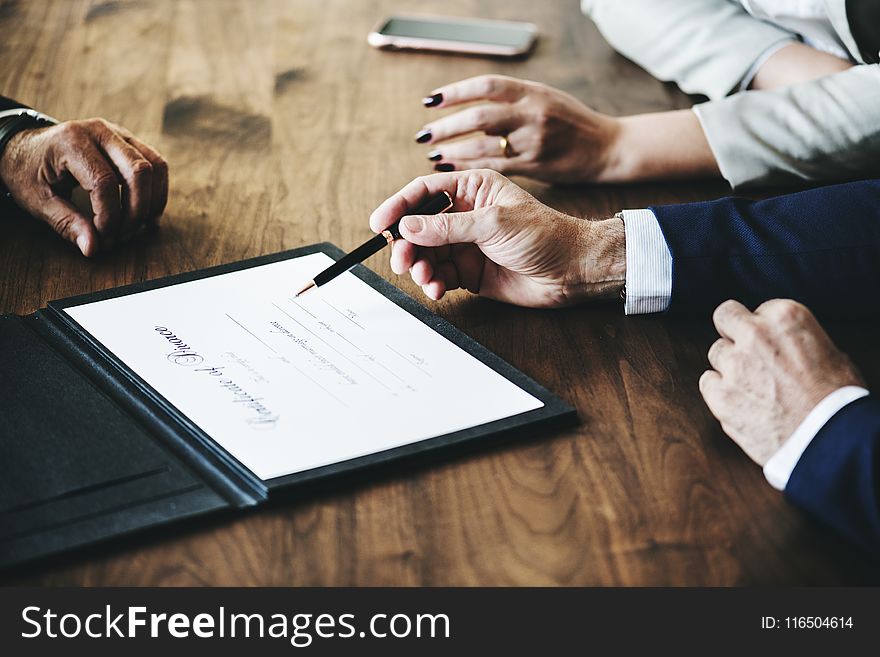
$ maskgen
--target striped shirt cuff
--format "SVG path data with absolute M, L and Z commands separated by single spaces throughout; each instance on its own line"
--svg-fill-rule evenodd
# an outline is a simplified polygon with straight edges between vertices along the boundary
M 626 288 L 625 311 L 626 315 L 664 312 L 669 305 L 672 291 L 672 257 L 655 215 L 648 209 L 625 210 L 621 213 L 624 221 L 626 245 Z

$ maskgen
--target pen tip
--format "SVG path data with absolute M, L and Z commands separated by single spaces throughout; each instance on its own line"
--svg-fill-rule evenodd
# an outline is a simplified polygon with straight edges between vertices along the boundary
M 311 280 L 303 286 L 300 290 L 295 293 L 294 297 L 299 297 L 312 288 L 315 287 L 315 281 Z

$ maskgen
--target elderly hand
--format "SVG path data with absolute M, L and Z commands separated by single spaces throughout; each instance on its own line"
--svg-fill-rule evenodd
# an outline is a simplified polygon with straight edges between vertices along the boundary
M 76 244 L 85 256 L 94 256 L 103 248 L 110 248 L 115 241 L 129 238 L 142 225 L 156 222 L 164 210 L 168 193 L 168 167 L 161 155 L 125 129 L 102 119 L 89 119 L 65 122 L 51 127 L 22 131 L 9 142 L 0 161 L 0 177 L 18 205 L 30 214 L 48 223 L 59 235 Z M 95 217 L 89 217 L 78 211 L 70 201 L 69 194 L 77 183 L 88 193 Z
M 705 372 L 699 380 L 700 390 L 711 412 L 720 421 L 722 428 L 754 461 L 763 466 L 790 436 L 819 401 L 838 388 L 849 385 L 863 385 L 861 376 L 847 357 L 836 348 L 809 310 L 797 302 L 777 299 L 765 302 L 753 313 L 734 300 L 723 302 L 715 311 L 713 319 L 721 338 L 714 343 L 707 354 L 712 369 Z
M 587 221 L 565 215 L 542 204 L 524 190 L 492 170 L 475 170 L 461 173 L 435 174 L 414 180 L 376 209 L 370 217 L 370 227 L 378 233 L 406 214 L 407 210 L 431 195 L 446 191 L 454 199 L 453 212 L 428 216 L 407 216 L 400 223 L 401 238 L 393 243 L 391 261 L 393 272 L 400 274 L 409 271 L 413 279 L 431 299 L 440 299 L 446 291 L 461 287 L 493 299 L 530 307 L 553 307 L 573 304 L 592 298 L 617 297 L 625 281 L 625 237 L 622 220 Z

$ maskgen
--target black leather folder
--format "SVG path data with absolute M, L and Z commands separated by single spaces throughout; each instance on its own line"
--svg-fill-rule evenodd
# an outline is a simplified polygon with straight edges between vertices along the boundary
M 349 475 L 364 468 L 478 446 L 494 440 L 530 436 L 576 422 L 576 410 L 362 265 L 351 272 L 452 342 L 543 402 L 543 407 L 508 418 L 369 455 L 265 481 L 258 478 L 63 312 L 64 308 L 181 283 L 321 251 L 337 259 L 344 252 L 326 243 L 54 302 L 29 316 L 0 316 L 0 568 L 39 559 L 121 535 L 209 513 L 255 506 L 314 482 Z

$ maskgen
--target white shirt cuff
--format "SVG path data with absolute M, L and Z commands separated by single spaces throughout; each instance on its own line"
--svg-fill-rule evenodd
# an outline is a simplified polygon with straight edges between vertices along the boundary
M 762 470 L 767 480 L 776 490 L 784 490 L 791 475 L 804 451 L 823 426 L 840 410 L 854 401 L 868 395 L 870 391 L 858 386 L 845 386 L 829 394 L 814 407 L 789 438 L 767 462 Z
M 626 246 L 626 294 L 624 310 L 627 315 L 663 312 L 669 306 L 672 290 L 672 257 L 657 220 L 653 212 L 647 209 L 625 210 L 621 213 L 624 221 Z

